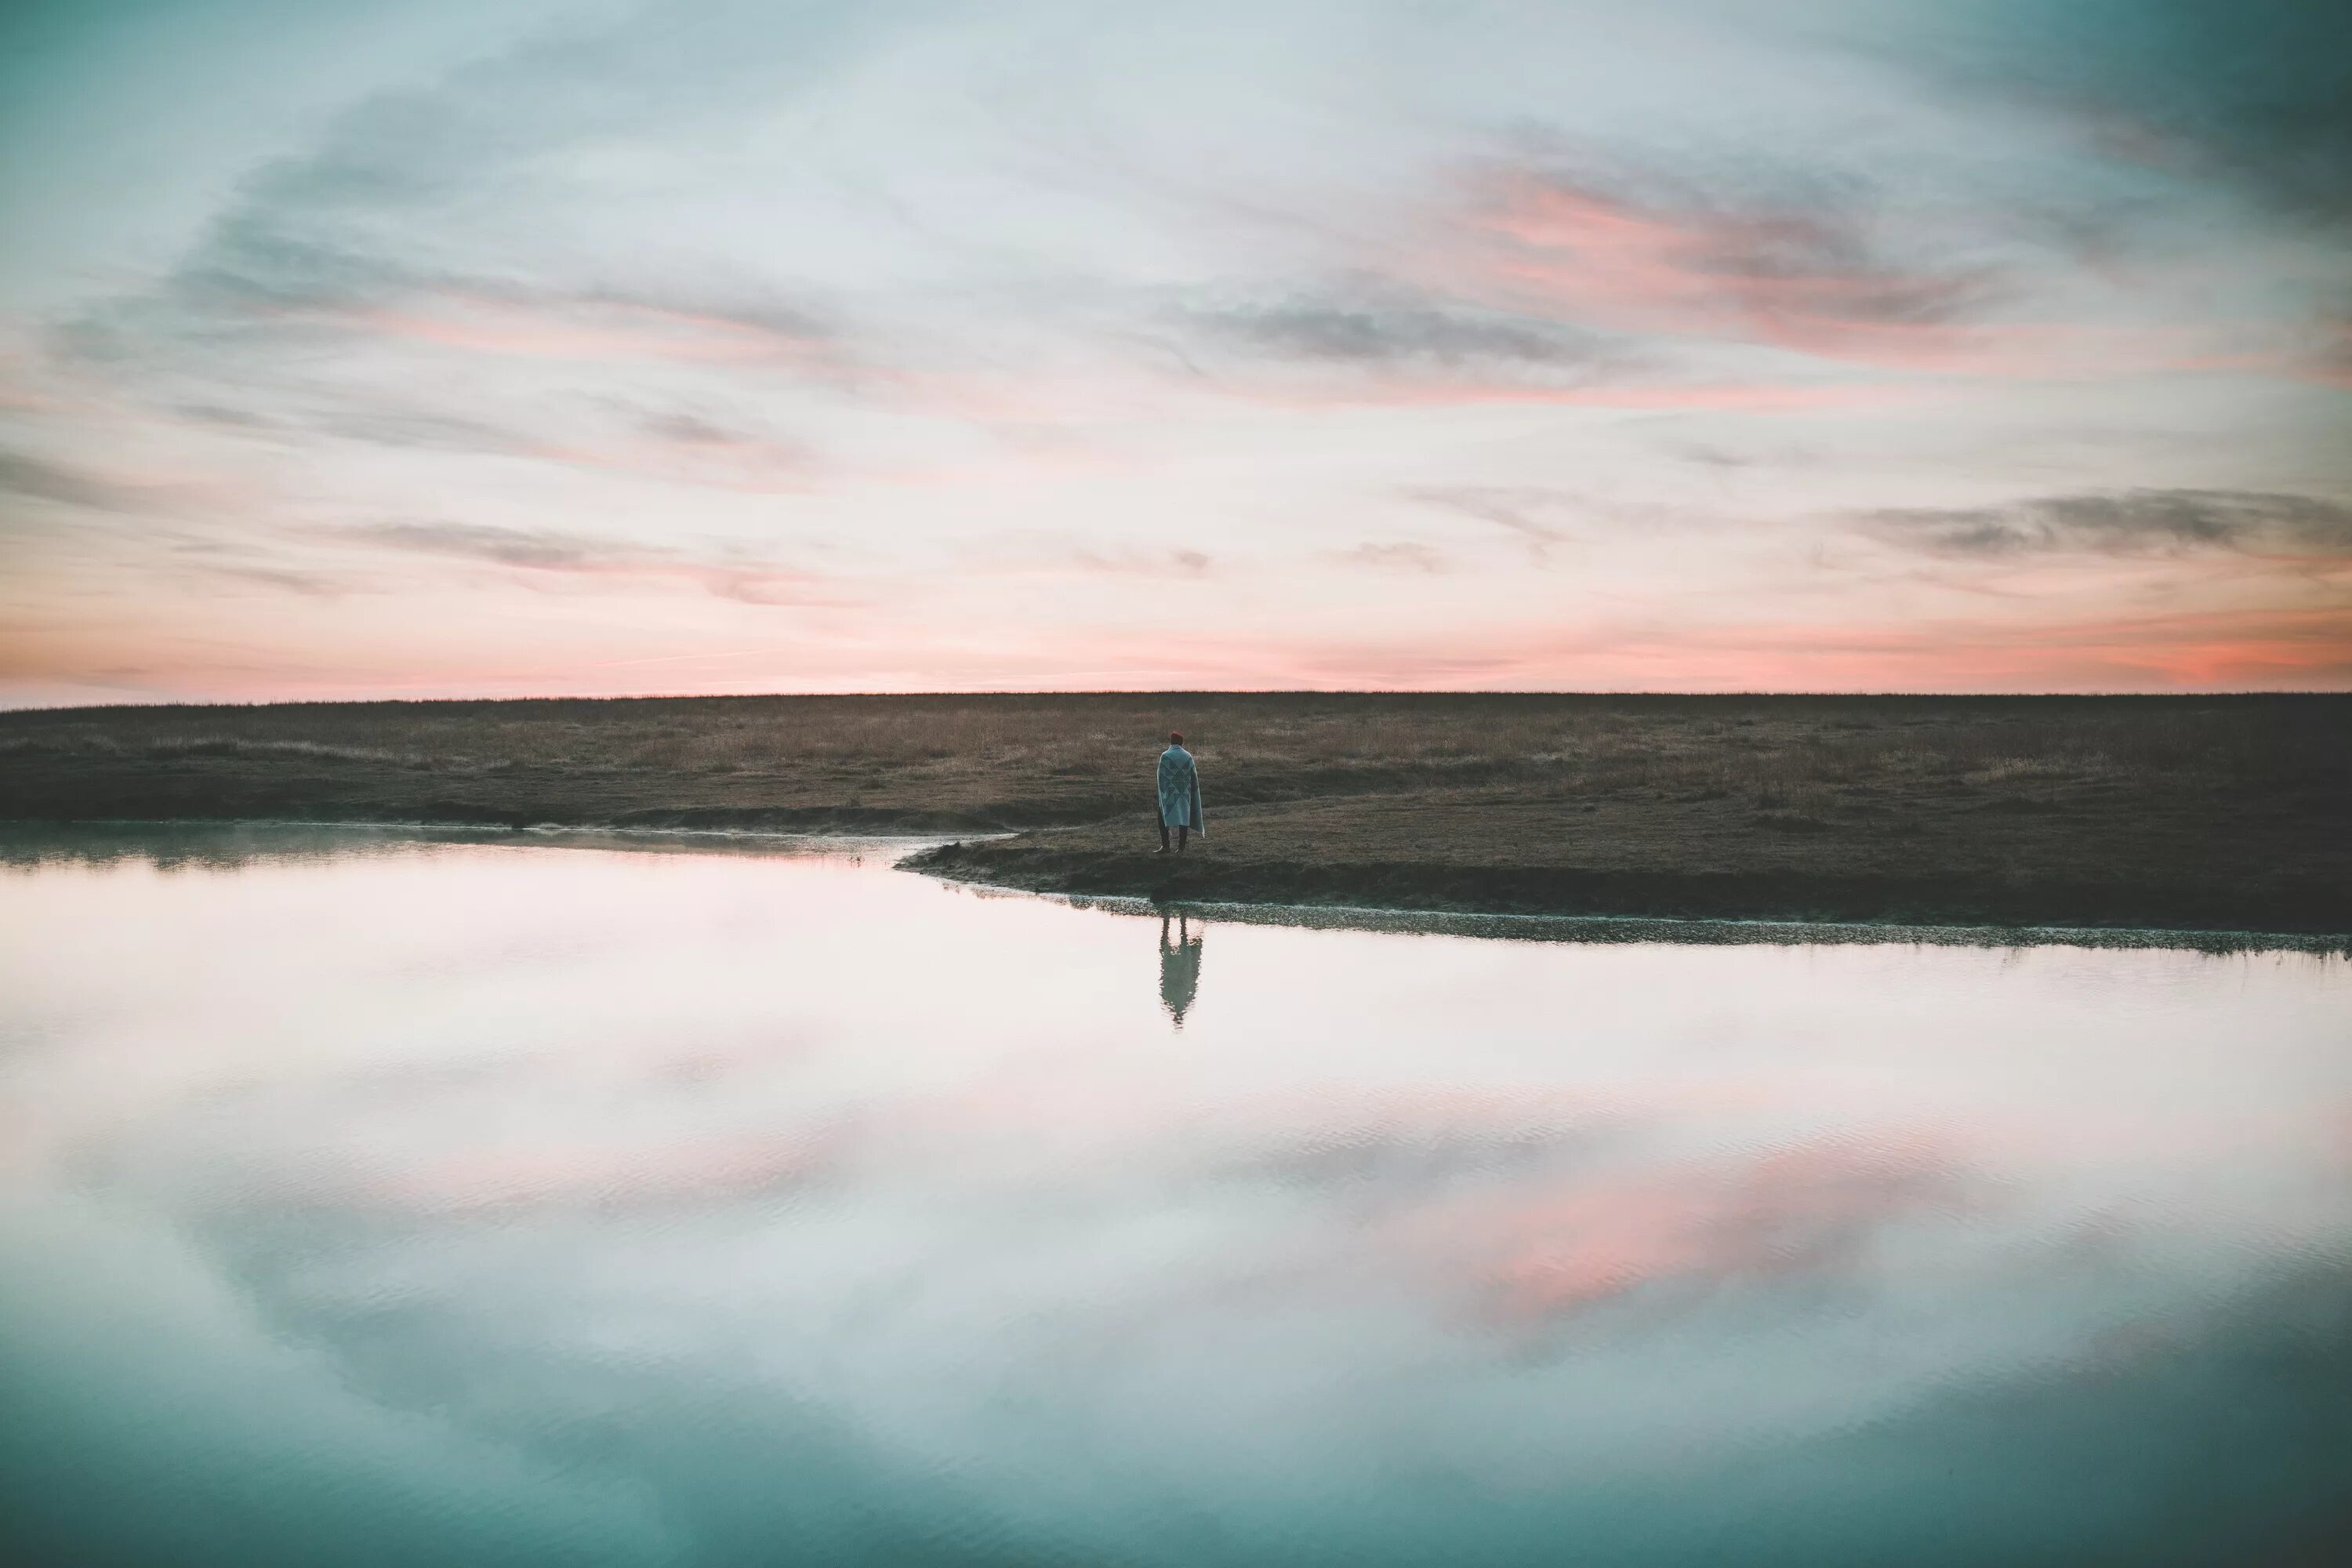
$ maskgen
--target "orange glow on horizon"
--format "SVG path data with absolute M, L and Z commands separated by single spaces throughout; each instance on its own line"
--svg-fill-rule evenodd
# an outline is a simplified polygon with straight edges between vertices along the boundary
M 709 648 L 679 647 L 676 634 L 586 653 L 586 628 L 559 599 L 570 633 L 558 640 L 519 629 L 502 654 L 480 636 L 425 652 L 395 625 L 353 625 L 332 662 L 319 662 L 295 626 L 275 641 L 212 619 L 100 626 L 16 626 L 0 643 L 0 687 L 23 706 L 101 701 L 336 700 L 819 692 L 1157 689 L 1297 689 L 1935 692 L 2328 690 L 2352 689 L 2352 616 L 2333 609 L 2251 610 L 2081 619 L 2048 626 L 1952 621 L 1810 627 L 1793 625 L 1695 627 L 1671 634 L 1604 627 L 1497 629 L 1452 641 L 1369 642 L 1197 629 L 1172 657 L 1162 635 L 1034 627 L 1016 637 L 904 624 L 819 575 L 753 572 L 713 586 L 713 567 L 656 562 L 583 570 L 590 578 L 636 575 L 671 594 L 734 594 L 732 616 L 757 616 L 762 605 L 811 605 L 824 618 L 786 639 L 717 640 L 749 623 L 721 616 Z

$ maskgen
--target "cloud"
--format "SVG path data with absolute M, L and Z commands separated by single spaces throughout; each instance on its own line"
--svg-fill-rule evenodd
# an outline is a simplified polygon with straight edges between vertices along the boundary
M 1506 300 L 1539 303 L 1556 314 L 1606 326 L 1708 335 L 1874 363 L 1958 358 L 1976 348 L 1966 330 L 2011 287 L 1990 264 L 1901 255 L 1891 237 L 1890 203 L 1881 189 L 1857 179 L 1797 175 L 1761 167 L 1706 178 L 1628 163 L 1583 148 L 1501 163 L 1476 171 L 1471 182 L 1472 234 L 1464 260 Z
M 234 386 L 299 374 L 323 351 L 370 343 L 488 359 L 727 365 L 794 374 L 835 388 L 866 384 L 866 372 L 853 360 L 839 329 L 813 313 L 751 295 L 721 298 L 685 281 L 625 289 L 593 282 L 519 279 L 410 267 L 381 253 L 366 256 L 278 236 L 247 236 L 246 217 L 232 215 L 207 235 L 189 259 L 150 291 L 102 300 L 50 329 L 49 346 L 68 363 L 129 372 L 175 371 Z
M 1527 310 L 1507 308 L 1366 275 L 1311 285 L 1266 286 L 1253 295 L 1192 301 L 1167 314 L 1181 342 L 1174 355 L 1193 375 L 1215 380 L 1223 392 L 1277 405 L 1459 405 L 1522 401 L 1648 406 L 1744 405 L 1783 395 L 1788 388 L 1692 384 L 1653 346 Z
M 542 444 L 527 434 L 482 420 L 439 411 L 385 405 L 370 405 L 323 410 L 306 422 L 309 427 L 322 434 L 388 447 L 491 455 L 527 455 L 538 451 Z
M 2315 327 L 2317 343 L 2309 359 L 2317 380 L 2352 391 L 2352 303 L 2321 314 Z
M 170 412 L 179 417 L 199 425 L 240 431 L 265 431 L 278 429 L 278 422 L 255 411 L 215 403 L 190 402 L 176 405 Z
M 732 466 L 738 480 L 761 475 L 777 481 L 812 475 L 822 466 L 818 458 L 801 443 L 756 426 L 761 422 L 750 419 L 720 419 L 688 408 L 633 406 L 625 400 L 608 400 L 640 442 L 646 459 L 645 465 L 709 480 Z
M 1095 543 L 1075 536 L 1030 531 L 1017 531 L 975 541 L 965 546 L 961 553 L 977 569 L 1017 573 L 1079 573 L 1109 576 L 1146 578 L 1197 578 L 1212 574 L 1216 563 L 1210 554 L 1195 548 L 1141 544 Z
M 820 79 L 891 7 L 802 7 L 787 18 L 764 8 L 725 7 L 696 16 L 681 6 L 653 5 L 622 20 L 541 26 L 513 45 L 418 84 L 373 92 L 332 117 L 307 147 L 251 169 L 161 292 L 178 305 L 235 312 L 353 309 L 404 296 L 442 294 L 530 306 L 552 293 L 580 309 L 672 310 L 743 329 L 803 337 L 811 319 L 769 299 L 714 303 L 714 290 L 667 270 L 658 287 L 627 266 L 557 287 L 530 265 L 533 231 L 501 222 L 511 215 L 545 212 L 594 185 L 579 155 L 587 148 L 658 148 L 665 133 L 703 132 Z M 578 235 L 570 229 L 546 254 L 562 255 Z
M 1230 679 L 1277 664 L 1337 682 L 1875 680 L 1864 652 L 1839 663 L 1838 627 L 2005 592 L 2001 612 L 2054 626 L 2143 607 L 2306 606 L 2330 589 L 2329 524 L 2178 485 L 2336 495 L 2332 446 L 2352 367 L 2341 233 L 2325 226 L 2337 113 L 2314 86 L 2343 69 L 2318 7 L 2139 0 L 2012 0 L 1815 9 L 1676 0 L 1640 10 L 1509 0 L 1466 31 L 1423 10 L 1385 11 L 1341 57 L 1307 10 L 1098 18 L 1074 56 L 1066 6 L 783 6 L 663 0 L 447 30 L 419 12 L 406 52 L 341 51 L 289 93 L 219 38 L 140 68 L 92 51 L 58 102 L 150 96 L 171 202 L 89 201 L 121 159 L 31 103 L 48 172 L 23 194 L 26 253 L 0 305 L 0 379 L 42 387 L 14 443 L 55 462 L 0 479 L 18 513 L 143 501 L 226 537 L 301 540 L 303 553 L 249 559 L 411 596 L 416 612 L 348 663 L 406 682 L 443 626 L 490 646 L 499 612 L 518 595 L 675 594 L 695 631 L 612 626 L 614 656 L 682 657 L 726 598 L 812 604 L 847 581 L 955 636 L 880 637 L 793 679 L 958 686 L 1096 671 L 1085 637 L 1183 600 L 1203 640 L 1280 628 Z M 215 587 L 221 637 L 278 636 L 286 679 L 336 662 L 334 622 Z M 58 594 L 198 573 L 145 517 L 135 539 L 57 555 Z M 1423 588 L 1427 646 L 1325 649 L 1354 593 L 1392 598 Z M 1557 619 L 1623 614 L 1623 647 L 1483 651 L 1540 600 Z M 763 556 L 833 563 L 764 531 L 822 518 L 863 564 L 828 585 Z M 1775 642 L 1751 665 L 1707 639 L 1729 613 L 1823 638 L 1822 658 Z M 1785 521 L 1696 550 L 1653 535 L 1742 508 Z M 1903 653 L 1903 679 L 1975 679 L 1971 651 Z M 1964 384 L 1951 371 L 2082 376 L 2039 390 Z M 1439 510 L 1329 527 L 1369 496 Z M 2023 647 L 1993 678 L 2045 685 L 2052 661 Z M 253 83 L 233 138 L 202 107 Z M 269 51 L 297 76 L 318 32 Z M 1177 655 L 1120 655 L 1153 681 Z M 1574 556 L 1580 580 L 1519 576 Z
M 719 597 L 759 605 L 840 605 L 844 604 L 816 575 L 730 553 L 702 556 L 667 548 L 625 544 L 551 530 L 528 530 L 445 521 L 388 521 L 336 531 L 340 538 L 415 553 L 479 563 L 527 572 L 687 582 Z
M 474 356 L 582 362 L 726 365 L 798 371 L 813 381 L 846 385 L 861 378 L 835 333 L 804 313 L 741 301 L 717 302 L 685 289 L 623 294 L 600 287 L 523 286 L 473 278 L 436 279 L 387 293 L 380 304 L 320 305 L 282 319 L 289 330 L 332 331 L 409 342 Z
M 549 570 L 582 570 L 626 559 L 637 552 L 574 535 L 445 521 L 386 521 L 355 527 L 347 531 L 351 535 L 399 550 L 489 562 L 504 565 Z
M 1946 557 L 1976 558 L 2063 552 L 2120 555 L 2225 550 L 2327 557 L 2352 556 L 2352 505 L 2302 495 L 2225 490 L 2145 489 L 2031 498 L 1992 506 L 1956 509 L 1881 509 L 1863 514 L 1864 528 L 1876 536 Z
M 1754 466 L 1760 460 L 1756 457 L 1698 442 L 1685 442 L 1675 449 L 1675 455 L 1691 465 L 1721 471 L 1739 469 Z
M 199 569 L 211 575 L 276 589 L 307 597 L 333 597 L 348 591 L 349 585 L 339 580 L 315 574 L 288 569 L 206 563 Z
M 850 394 L 879 384 L 813 316 L 756 296 L 721 299 L 684 281 L 666 289 L 522 281 L 433 271 L 327 246 L 256 235 L 250 215 L 231 215 L 205 238 L 188 262 L 149 292 L 103 301 L 51 331 L 50 346 L 72 365 L 106 374 L 131 395 L 196 426 L 299 446 L 321 437 L 400 451 L 513 458 L 583 468 L 624 470 L 657 480 L 767 493 L 806 487 L 817 465 L 801 443 L 750 434 L 682 409 L 644 410 L 593 390 L 599 384 L 631 386 L 666 372 L 787 379 Z M 579 394 L 550 399 L 549 374 L 573 378 L 602 415 L 581 416 Z M 495 362 L 569 361 L 549 369 Z
M 1194 549 L 1177 547 L 1162 552 L 1146 549 L 1110 554 L 1085 548 L 1076 553 L 1079 562 L 1096 570 L 1117 573 L 1138 573 L 1153 575 L 1202 576 L 1212 571 L 1213 561 L 1208 553 Z
M 1451 570 L 1451 563 L 1443 553 L 1425 544 L 1410 542 L 1366 542 L 1346 551 L 1335 552 L 1332 559 L 1342 563 L 1382 570 L 1415 572 L 1426 574 L 1442 574 Z
M 0 490 L 56 503 L 100 510 L 133 511 L 144 510 L 148 500 L 137 488 L 121 485 L 75 468 L 24 453 L 0 448 Z
M 1526 542 L 1531 560 L 1539 564 L 1548 562 L 1552 547 L 1576 542 L 1576 535 L 1555 523 L 1542 521 L 1539 513 L 1558 513 L 1575 505 L 1578 499 L 1564 492 L 1535 487 L 1450 485 L 1416 487 L 1403 492 L 1408 499 L 1455 511 L 1505 529 Z
M 1391 289 L 1367 296 L 1299 295 L 1270 302 L 1194 308 L 1184 314 L 1186 322 L 1215 339 L 1271 358 L 1373 367 L 1421 364 L 1455 368 L 1484 365 L 1586 370 L 1606 362 L 1611 354 L 1599 336 L 1536 318 L 1467 307 Z
M 177 262 L 148 285 L 80 305 L 46 329 L 50 353 L 79 369 L 110 372 L 129 391 L 215 426 L 299 432 L 309 422 L 279 415 L 328 403 L 360 438 L 452 449 L 496 449 L 498 445 L 382 402 L 384 389 L 441 374 L 436 360 L 568 361 L 592 367 L 739 367 L 845 387 L 860 377 L 828 310 L 705 247 L 601 243 L 620 226 L 598 220 L 607 204 L 583 153 L 629 142 L 656 156 L 712 118 L 772 106 L 779 88 L 811 76 L 869 21 L 815 11 L 759 25 L 771 45 L 790 37 L 792 49 L 729 47 L 728 26 L 760 23 L 756 13 L 691 22 L 659 5 L 618 26 L 553 28 L 424 86 L 375 94 L 331 119 L 310 147 L 247 172 Z
M 179 404 L 170 412 L 195 425 L 283 444 L 319 436 L 398 451 L 519 458 L 593 471 L 618 472 L 664 482 L 766 494 L 808 489 L 823 469 L 820 461 L 798 441 L 726 426 L 691 412 L 640 409 L 619 398 L 595 398 L 587 416 L 562 405 L 536 410 L 544 423 L 536 430 L 444 407 L 424 406 L 372 388 L 344 389 L 308 386 L 281 393 L 284 411 L 269 414 L 217 404 Z
M 719 425 L 700 416 L 683 412 L 648 412 L 639 416 L 638 425 L 645 432 L 664 440 L 688 445 L 740 445 L 752 438 L 741 433 Z

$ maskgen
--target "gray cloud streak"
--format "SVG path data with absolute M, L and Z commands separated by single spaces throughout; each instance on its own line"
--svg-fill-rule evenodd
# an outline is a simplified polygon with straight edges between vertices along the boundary
M 367 342 L 402 337 L 417 317 L 446 310 L 517 312 L 556 330 L 631 329 L 733 339 L 750 362 L 765 344 L 772 360 L 839 384 L 854 377 L 830 312 L 733 271 L 649 268 L 630 252 L 589 258 L 531 256 L 528 243 L 484 230 L 483 211 L 579 199 L 559 153 L 630 132 L 649 135 L 760 104 L 872 29 L 882 8 L 803 9 L 781 26 L 800 47 L 785 54 L 713 47 L 725 16 L 697 24 L 665 5 L 615 26 L 554 29 L 425 87 L 382 93 L 342 112 L 308 150 L 265 163 L 243 178 L 179 263 L 146 288 L 87 305 L 46 329 L 49 351 L 75 365 L 196 384 L 203 392 L 173 400 L 217 424 L 289 427 L 276 402 L 316 392 L 315 372 Z
M 325 411 L 309 422 L 311 428 L 330 436 L 389 447 L 500 456 L 527 456 L 538 452 L 545 444 L 522 432 L 460 416 L 428 410 L 387 406 L 361 406 Z
M 1647 265 L 1670 267 L 1678 284 L 1712 294 L 1754 319 L 1826 341 L 1837 332 L 1962 324 L 2007 296 L 2011 281 L 1992 265 L 1901 251 L 1887 221 L 1895 190 L 1881 181 L 1793 167 L 1766 155 L 1748 156 L 1727 168 L 1677 167 L 1537 135 L 1517 158 L 1502 162 L 1493 171 L 1506 209 L 1522 208 L 1547 196 L 1563 199 L 1571 216 L 1555 244 L 1532 243 L 1528 254 L 1538 261 L 1580 266 L 1585 244 L 1610 247 L 1629 232 L 1654 251 Z M 2007 215 L 2012 226 L 2035 216 L 2021 210 Z
M 1068 559 L 1087 570 L 1115 574 L 1192 577 L 1206 575 L 1213 567 L 1213 560 L 1207 553 L 1185 547 L 1163 551 L 1142 549 L 1111 552 L 1083 546 L 1073 546 Z
M 745 434 L 719 425 L 700 416 L 680 412 L 655 412 L 641 416 L 637 423 L 646 433 L 665 440 L 685 445 L 730 445 L 741 443 L 752 438 Z
M 1880 538 L 1942 556 L 1978 559 L 2057 552 L 2128 555 L 2209 550 L 2266 551 L 2327 556 L 2352 554 L 2352 505 L 2295 494 L 2180 489 L 2129 490 L 2038 497 L 1991 506 L 1958 509 L 1883 509 L 1861 514 L 1865 530 Z
M 1381 570 L 1411 572 L 1432 575 L 1442 574 L 1451 570 L 1451 562 L 1440 552 L 1425 544 L 1411 542 L 1364 542 L 1349 550 L 1334 552 L 1331 558 L 1339 563 Z
M 314 574 L 288 569 L 256 566 L 207 564 L 199 569 L 211 575 L 268 587 L 307 597 L 333 597 L 348 591 L 348 585 L 340 580 Z
M 1576 536 L 1567 530 L 1539 520 L 1534 513 L 1559 509 L 1572 500 L 1562 492 L 1533 487 L 1462 486 L 1426 486 L 1405 490 L 1408 499 L 1455 511 L 1499 527 L 1526 541 L 1531 559 L 1539 565 L 1548 563 L 1552 547 L 1575 542 Z
M 503 565 L 548 570 L 583 570 L 638 558 L 643 552 L 564 533 L 444 521 L 387 521 L 358 526 L 344 531 L 352 536 L 392 548 L 422 553 L 482 561 Z
M 824 591 L 814 576 L 773 563 L 728 555 L 698 556 L 677 551 L 632 546 L 551 530 L 525 530 L 446 521 L 390 521 L 336 531 L 335 537 L 423 555 L 473 562 L 535 573 L 605 575 L 687 581 L 719 597 L 752 605 L 842 607 L 849 602 Z
M 1186 322 L 1217 340 L 1276 358 L 1370 366 L 1422 363 L 1449 367 L 1499 364 L 1551 368 L 1580 368 L 1601 363 L 1609 357 L 1602 341 L 1594 335 L 1533 318 L 1486 311 L 1423 298 L 1352 299 L 1345 295 L 1307 295 L 1270 303 L 1195 308 L 1184 313 Z
M 1536 315 L 1484 308 L 1370 274 L 1241 299 L 1198 300 L 1176 311 L 1176 328 L 1200 343 L 1269 362 L 1406 376 L 1496 376 L 1554 383 L 1632 365 L 1635 358 L 1622 341 Z
M 147 510 L 146 498 L 136 489 L 120 485 L 74 468 L 20 452 L 0 449 L 0 490 L 47 501 L 94 510 L 126 512 Z

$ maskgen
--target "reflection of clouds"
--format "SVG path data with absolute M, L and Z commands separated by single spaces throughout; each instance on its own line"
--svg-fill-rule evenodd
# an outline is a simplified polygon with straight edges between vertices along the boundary
M 430 1215 L 682 1211 L 793 1195 L 794 1213 L 850 1215 L 944 1178 L 982 1211 L 1057 1186 L 1065 1207 L 1111 1226 L 1138 1192 L 1277 1194 L 1302 1216 L 1298 1247 L 1237 1250 L 1214 1270 L 1214 1289 L 1255 1268 L 1295 1283 L 1307 1274 L 1390 1279 L 1400 1258 L 1472 1290 L 1489 1321 L 1535 1323 L 1643 1289 L 1680 1294 L 1853 1265 L 1878 1227 L 1962 1201 L 1962 1183 L 1942 1156 L 1897 1145 L 1794 1145 L 1741 1161 L 1675 1155 L 1673 1111 L 1465 1093 L 1379 1096 L 1352 1104 L 1280 1100 L 1220 1118 L 1211 1107 L 1043 1072 L 1013 1071 L 950 1094 L 904 1094 L 851 1107 L 789 1109 L 788 1057 L 684 1046 L 625 1059 L 530 1057 L 499 1069 L 360 1076 L 289 1093 L 234 1092 L 159 1146 L 163 1164 L 209 1166 L 179 1199 L 199 1211 Z M 287 1125 L 339 1127 L 331 1152 L 271 1132 Z M 563 1108 L 536 1122 L 498 1110 L 539 1098 Z M 768 1103 L 765 1122 L 742 1108 Z
M 831 1163 L 832 1142 L 821 1136 L 780 1135 L 635 1146 L 541 1146 L 465 1154 L 426 1163 L 365 1184 L 355 1196 L 396 1207 L 439 1212 L 544 1205 L 578 1205 L 607 1210 L 758 1196 L 796 1189 L 822 1176 Z
M 662 1561 L 761 1562 L 789 1537 L 804 1561 L 967 1561 L 983 1538 L 1010 1560 L 1262 1562 L 1310 1537 L 1347 1562 L 1546 1561 L 1565 1538 L 1599 1562 L 1717 1561 L 1731 1531 L 1771 1520 L 1788 1563 L 1851 1559 L 1827 1502 L 1885 1497 L 1891 1561 L 1929 1533 L 1959 1561 L 2014 1561 L 2000 1539 L 1906 1531 L 1914 1520 L 2074 1517 L 2056 1436 L 2027 1465 L 2002 1440 L 2016 1429 L 2096 1435 L 2126 1488 L 2183 1464 L 2207 1412 L 2248 1409 L 2246 1451 L 2306 1420 L 2346 1348 L 2307 1331 L 2343 1301 L 2341 962 L 2226 966 L 2179 954 L 1860 950 L 1550 948 L 1222 926 L 1218 1018 L 1178 1052 L 1106 1049 L 1165 1029 L 1133 997 L 1139 925 L 1031 901 L 939 897 L 917 880 L 808 863 L 465 851 L 340 862 L 331 893 L 366 913 L 320 937 L 317 868 L 273 862 L 201 880 L 47 869 L 106 897 L 29 928 L 8 1012 L 50 1074 L 0 1082 L 0 1121 L 38 1137 L 24 1192 L 77 1187 L 191 1244 L 257 1324 L 347 1394 L 633 1500 L 688 1541 Z M 297 1447 L 364 1469 L 333 1437 L 280 1426 L 252 1470 Z M 126 958 L 147 962 L 148 991 L 108 1015 Z M 1169 1517 L 1206 1517 L 1227 1534 L 1171 1541 Z
M 206 1172 L 179 1195 L 202 1206 L 418 1215 L 540 1209 L 619 1212 L 759 1198 L 807 1188 L 836 1173 L 856 1130 L 849 1121 L 818 1108 L 787 1115 L 760 1109 L 788 1084 L 805 1042 L 791 1038 L 648 1043 L 634 1050 L 593 1049 L 395 1071 L 375 1068 L 277 1089 L 253 1086 L 213 1095 L 204 1114 L 146 1134 L 142 1168 L 198 1166 Z M 293 1129 L 335 1128 L 333 1143 L 320 1146 Z
M 1536 1170 L 1557 1172 L 1566 1163 L 1582 1163 L 1609 1143 L 1611 1133 L 1602 1127 L 1563 1122 L 1498 1128 L 1362 1123 L 1244 1150 L 1221 1169 L 1231 1178 L 1318 1192 L 1335 1200 L 1382 1199 L 1391 1202 L 1420 1196 L 1458 1182 L 1506 1178 Z
M 1797 1275 L 1825 1277 L 1858 1264 L 1874 1236 L 1892 1224 L 1952 1206 L 1963 1199 L 1964 1185 L 1955 1169 L 1920 1152 L 1817 1144 L 1777 1150 L 1745 1163 L 1704 1163 L 1631 1174 L 1601 1174 L 1562 1191 L 1502 1193 L 1444 1206 L 1414 1221 L 1439 1247 L 1465 1254 L 1487 1317 L 1500 1323 L 1537 1323 L 1640 1290 L 1656 1304 L 1732 1285 Z
M 1973 1206 L 1981 1195 L 1958 1162 L 1943 1148 L 1889 1135 L 1878 1142 L 1800 1142 L 1771 1145 L 1743 1158 L 1688 1144 L 1689 1121 L 1755 1101 L 1730 1085 L 1675 1103 L 1601 1105 L 1535 1094 L 1517 1100 L 1464 1092 L 1339 1107 L 1296 1105 L 1290 1129 L 1259 1121 L 1244 1140 L 1202 1149 L 1222 1182 L 1273 1186 L 1347 1221 L 1346 1240 L 1323 1250 L 1328 1266 L 1372 1289 L 1436 1287 L 1441 1297 L 1468 1292 L 1475 1319 L 1494 1326 L 1538 1327 L 1607 1300 L 1637 1295 L 1653 1307 L 1801 1279 L 1843 1288 L 1867 1288 L 1872 1243 L 1890 1229 Z
M 69 866 L 150 865 L 165 872 L 187 868 L 232 872 L 268 863 L 322 864 L 342 857 L 430 854 L 439 841 L 458 842 L 499 836 L 499 830 L 436 829 L 430 841 L 411 829 L 247 823 L 173 825 L 110 824 L 58 826 L 37 823 L 0 823 L 0 866 L 25 870 Z M 294 742 L 215 742 L 221 750 L 273 761 L 327 753 L 360 757 L 360 752 Z M 169 746 L 152 749 L 168 755 Z

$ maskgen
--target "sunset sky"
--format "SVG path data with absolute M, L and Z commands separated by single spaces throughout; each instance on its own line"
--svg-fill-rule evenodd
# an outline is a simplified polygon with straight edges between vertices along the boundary
M 2352 6 L 2329 0 L 1654 0 L 1641 4 L 941 3 L 23 0 L 0 9 L 0 703 L 742 691 L 1140 688 L 2027 690 L 2352 688 Z

